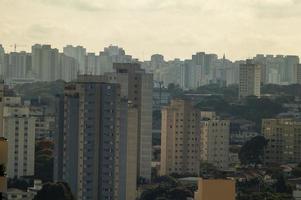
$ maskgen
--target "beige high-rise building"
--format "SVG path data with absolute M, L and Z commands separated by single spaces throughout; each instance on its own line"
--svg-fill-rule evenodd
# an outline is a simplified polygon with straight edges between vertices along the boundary
M 193 106 L 192 102 L 184 100 L 172 100 L 169 106 L 162 109 L 162 116 L 161 139 L 161 156 L 160 175 L 168 175 L 173 173 L 182 174 L 193 174 L 198 175 L 199 173 L 199 110 Z
M 138 63 L 114 63 L 113 67 L 116 72 L 110 73 L 106 73 L 105 76 L 109 82 L 114 83 L 119 83 L 121 86 L 121 98 L 127 99 L 133 106 L 137 108 L 138 114 L 138 127 L 137 131 L 138 141 L 138 151 L 137 177 L 141 178 L 147 181 L 151 181 L 151 168 L 152 146 L 152 105 L 153 79 L 153 75 L 146 73 L 144 69 L 142 69 Z
M 7 168 L 8 152 L 7 154 L 8 148 L 8 144 L 6 139 L 2 137 L 0 137 L 0 165 L 4 166 L 5 170 Z M 1 174 L 0 175 L 0 193 L 5 192 L 6 192 L 7 188 L 7 178 Z
M 229 161 L 229 153 L 230 131 L 230 124 L 229 120 L 222 120 L 213 118 L 211 119 L 206 118 L 208 119 L 200 121 L 200 153 L 201 157 L 200 158 L 202 162 L 206 162 L 212 164 L 220 170 L 224 170 L 228 169 Z
M 246 64 L 241 64 L 239 70 L 239 98 L 243 98 L 245 97 L 254 95 L 255 96 L 260 97 L 261 93 L 261 87 L 260 89 L 261 83 L 261 69 L 260 65 L 255 64 L 251 61 L 253 60 L 248 60 L 247 59 Z
M 198 189 L 195 193 L 194 198 L 196 200 L 235 200 L 236 196 L 235 182 L 234 180 L 222 179 L 200 179 L 198 183 Z
M 271 164 L 278 163 L 276 164 L 297 163 L 301 163 L 301 143 L 300 145 L 301 137 L 301 122 L 293 119 L 262 119 L 262 132 L 264 136 L 268 141 L 268 144 L 265 151 L 265 164 Z

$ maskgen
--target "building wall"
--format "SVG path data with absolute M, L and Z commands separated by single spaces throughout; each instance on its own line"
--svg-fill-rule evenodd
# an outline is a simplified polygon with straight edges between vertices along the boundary
M 230 122 L 227 120 L 223 120 L 211 119 L 213 120 L 201 121 L 200 135 L 201 161 L 210 163 L 222 170 L 228 169 L 229 161 L 229 154 L 230 132 Z
M 141 69 L 140 64 L 132 63 L 114 63 L 114 73 L 106 73 L 105 76 L 108 81 L 114 83 L 119 83 L 121 86 L 121 97 L 126 99 L 134 105 L 132 106 L 136 106 L 138 110 L 138 151 L 138 159 L 137 168 L 138 172 L 137 176 L 146 181 L 150 181 L 151 177 L 151 171 L 152 135 L 152 102 L 153 82 L 153 78 L 152 74 L 147 74 L 145 70 Z
M 119 199 L 119 141 L 120 136 L 119 125 L 120 87 L 116 84 L 96 82 L 92 82 L 87 79 L 80 82 L 71 83 L 66 85 L 65 89 L 64 110 L 64 129 L 63 170 L 63 179 L 69 183 L 72 190 L 78 199 L 96 200 L 101 199 Z
M 182 100 L 173 100 L 169 106 L 163 108 L 162 113 L 161 145 L 161 158 L 160 175 L 168 175 L 173 173 L 182 174 L 199 174 L 199 111 L 193 107 L 192 103 L 188 101 Z
M 264 136 L 268 140 L 268 144 L 265 153 L 265 162 L 268 164 L 277 163 L 281 164 L 288 163 L 299 163 L 301 160 L 301 144 L 298 142 L 301 141 L 301 122 L 294 121 L 293 119 L 263 119 L 262 124 L 262 132 Z
M 19 177 L 26 176 L 34 176 L 35 140 L 35 126 L 36 118 L 28 115 L 24 115 L 22 111 L 18 113 L 14 113 L 14 115 L 10 115 L 10 113 L 5 113 L 4 118 L 4 128 L 3 130 L 8 140 L 8 162 L 7 173 L 9 178 Z
M 241 64 L 239 70 L 239 80 L 240 78 L 239 85 L 239 97 L 242 98 L 253 95 L 259 97 L 260 97 L 260 92 L 261 74 L 261 70 L 260 65 L 253 64 L 252 61 L 248 60 L 247 59 L 246 64 Z
M 235 181 L 231 180 L 224 180 L 220 179 L 212 180 L 200 179 L 198 183 L 198 189 L 195 193 L 195 200 L 235 200 Z

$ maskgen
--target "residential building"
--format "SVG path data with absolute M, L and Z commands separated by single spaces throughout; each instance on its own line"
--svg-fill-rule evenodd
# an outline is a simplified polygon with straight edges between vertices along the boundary
M 34 196 L 30 193 L 29 192 L 14 188 L 9 188 L 3 195 L 3 200 L 33 200 L 34 198 Z
M 3 130 L 3 119 L 4 103 L 4 95 L 5 97 L 4 91 L 5 93 L 5 88 L 4 81 L 2 80 L 0 80 L 0 137 L 4 137 L 4 134 L 2 130 Z
M 0 137 L 0 165 L 1 165 L 6 169 L 7 169 L 8 153 L 8 144 L 6 139 L 2 137 Z M 2 194 L 1 193 L 6 192 L 7 188 L 7 178 L 1 174 L 0 173 L 0 198 Z
M 294 200 L 301 200 L 301 185 L 297 184 L 296 187 L 296 188 L 293 192 L 293 196 Z
M 100 199 L 107 200 L 111 199 L 116 200 L 119 198 L 119 171 L 120 123 L 119 119 L 120 115 L 120 86 L 116 84 L 104 82 L 101 77 L 96 77 L 80 76 L 77 82 L 70 83 L 65 86 L 64 100 L 59 102 L 61 102 L 59 107 L 64 110 L 58 112 L 64 115 L 60 118 L 56 139 L 59 139 L 56 148 L 58 148 L 55 152 L 59 154 L 55 161 L 59 163 L 62 168 L 56 170 L 57 175 L 55 177 L 67 182 L 70 186 L 77 199 L 95 200 Z
M 223 120 L 216 118 L 207 119 L 209 118 L 203 118 L 200 123 L 200 158 L 202 162 L 206 162 L 211 164 L 221 170 L 227 170 L 229 166 L 229 153 L 230 133 L 230 124 L 229 120 Z
M 7 174 L 9 178 L 28 176 L 34 176 L 35 142 L 35 128 L 36 118 L 31 116 L 30 115 L 30 107 L 21 105 L 17 105 L 15 106 L 5 106 L 3 114 L 3 129 L 4 135 L 8 140 L 8 157 Z
M 5 63 L 5 51 L 2 45 L 0 43 L 0 75 L 3 76 L 4 75 Z
M 137 171 L 138 165 L 138 133 L 138 119 L 139 119 L 137 107 L 127 101 L 122 101 L 120 115 L 120 148 L 119 161 L 120 159 L 119 166 L 119 185 L 120 183 L 119 192 L 119 200 L 132 200 L 137 198 L 137 191 L 138 169 Z
M 301 84 L 301 64 L 298 64 L 297 67 L 297 83 L 300 84 Z
M 67 56 L 74 58 L 77 61 L 78 67 L 75 71 L 81 74 L 87 74 L 86 61 L 86 50 L 85 48 L 81 46 L 76 46 L 68 45 L 63 48 L 63 53 Z
M 243 98 L 249 96 L 255 96 L 260 97 L 261 76 L 261 69 L 259 65 L 255 64 L 254 64 L 252 60 L 247 60 L 245 64 L 240 64 L 239 73 L 239 98 Z
M 51 45 L 43 45 L 37 44 L 33 46 L 32 47 L 32 69 L 34 77 L 38 80 L 43 81 L 53 81 L 57 80 L 57 79 L 56 75 L 59 70 L 59 54 L 58 49 L 53 49 L 52 50 Z
M 275 164 L 300 163 L 301 159 L 301 122 L 294 119 L 284 118 L 278 119 L 262 119 L 262 133 L 267 140 L 268 144 L 265 151 L 265 164 Z
M 30 54 L 23 51 L 21 52 L 12 52 L 9 54 L 8 55 L 8 61 L 7 65 L 4 69 L 4 73 L 3 74 L 5 78 L 5 80 L 10 81 L 11 79 L 18 78 L 27 78 L 27 77 L 31 70 L 31 64 L 32 66 L 31 59 L 31 54 Z
M 235 182 L 234 180 L 222 179 L 200 179 L 198 183 L 198 189 L 195 193 L 194 198 L 196 200 L 234 200 L 236 199 Z
M 77 78 L 79 65 L 76 59 L 73 58 L 65 55 L 65 54 L 60 53 L 59 56 L 59 66 L 58 70 L 56 70 L 55 80 L 63 80 L 67 82 L 69 82 L 76 79 Z
M 152 108 L 153 78 L 152 74 L 146 73 L 144 69 L 141 69 L 140 64 L 136 63 L 114 63 L 114 68 L 115 72 L 111 73 L 106 73 L 105 76 L 108 81 L 112 83 L 116 83 L 120 84 L 121 90 L 121 98 L 127 99 L 132 105 L 138 109 L 138 127 L 137 131 L 138 139 L 138 159 L 137 174 L 138 178 L 142 181 L 150 181 L 151 177 L 151 173 L 152 137 Z
M 161 152 L 160 175 L 169 175 L 174 173 L 179 174 L 190 174 L 199 175 L 199 166 L 200 162 L 199 155 L 199 119 L 200 115 L 199 110 L 194 107 L 191 101 L 181 100 L 172 100 L 169 106 L 164 107 L 162 110 L 161 143 Z

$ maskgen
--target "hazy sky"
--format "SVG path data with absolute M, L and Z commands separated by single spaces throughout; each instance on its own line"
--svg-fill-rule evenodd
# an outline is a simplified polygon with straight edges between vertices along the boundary
M 105 46 L 112 44 L 124 47 L 127 53 L 142 59 L 148 59 L 152 53 L 162 53 L 167 58 L 189 58 L 195 51 L 217 52 L 220 56 L 224 53 L 232 59 L 250 57 L 257 53 L 286 54 L 294 54 L 301 55 L 301 0 L 0 0 L 0 43 L 4 44 L 7 50 L 12 50 L 10 45 L 16 43 L 22 45 L 27 45 L 27 50 L 33 43 L 48 43 L 60 49 L 67 44 L 77 44 L 85 46 L 90 51 L 97 52 Z

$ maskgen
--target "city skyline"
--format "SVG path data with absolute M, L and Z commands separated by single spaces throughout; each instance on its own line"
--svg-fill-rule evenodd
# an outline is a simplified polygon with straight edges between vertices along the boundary
M 31 45 L 35 43 L 50 43 L 55 47 L 62 47 L 68 44 L 79 44 L 86 47 L 90 51 L 97 52 L 103 47 L 113 43 L 125 48 L 129 54 L 134 55 L 141 60 L 146 60 L 151 54 L 158 53 L 165 55 L 167 59 L 178 58 L 186 58 L 194 52 L 198 51 L 215 52 L 220 56 L 225 53 L 230 59 L 241 59 L 252 56 L 258 53 L 279 54 L 294 54 L 301 55 L 301 50 L 297 45 L 301 40 L 298 36 L 298 27 L 301 17 L 298 11 L 301 7 L 301 3 L 294 0 L 278 0 L 250 1 L 242 0 L 236 1 L 232 0 L 222 1 L 214 0 L 209 2 L 203 1 L 189 0 L 184 2 L 178 1 L 170 1 L 144 0 L 127 2 L 123 0 L 116 0 L 108 2 L 80 0 L 56 1 L 42 0 L 16 1 L 0 0 L 0 11 L 4 16 L 0 21 L 1 28 L 0 37 L 6 49 L 14 50 L 10 46 L 16 43 L 20 45 L 20 50 L 29 50 Z

